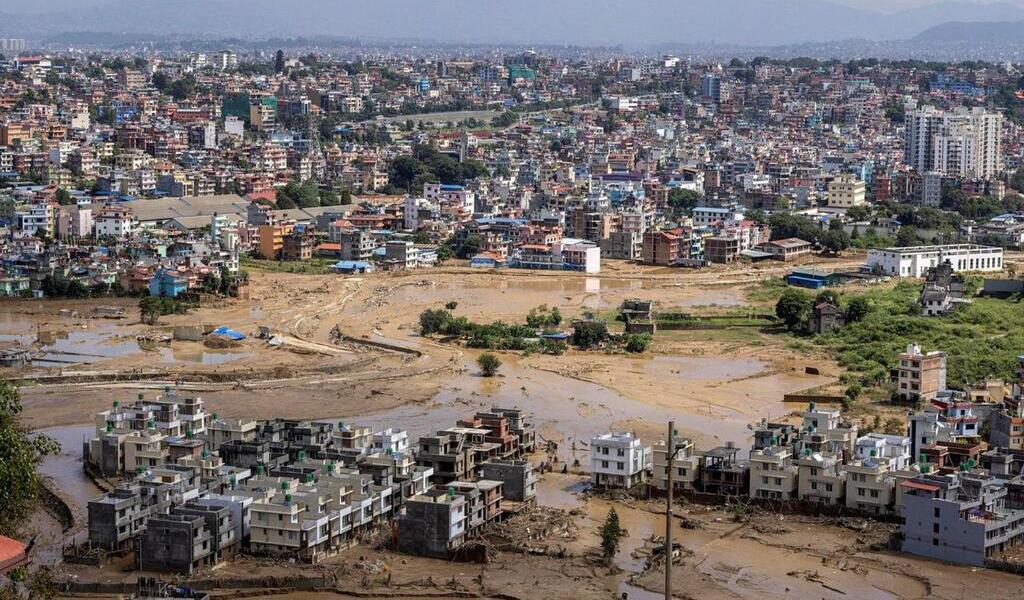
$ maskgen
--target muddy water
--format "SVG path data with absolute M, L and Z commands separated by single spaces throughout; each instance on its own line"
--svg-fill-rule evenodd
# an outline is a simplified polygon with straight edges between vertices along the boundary
M 510 361 L 502 366 L 502 376 L 493 378 L 479 377 L 475 364 L 466 361 L 466 372 L 455 376 L 429 403 L 406 405 L 382 411 L 338 416 L 357 423 L 376 427 L 397 426 L 406 427 L 413 438 L 453 426 L 455 421 L 492 406 L 523 409 L 529 414 L 542 443 L 550 439 L 559 443 L 559 459 L 571 462 L 575 459 L 585 465 L 588 459 L 587 445 L 591 438 L 611 430 L 616 422 L 631 420 L 660 425 L 673 418 L 681 430 L 698 431 L 718 439 L 719 443 L 734 442 L 740 447 L 749 447 L 750 434 L 745 421 L 682 413 L 648 405 L 596 384 L 581 381 L 553 373 L 520 366 Z
M 82 451 L 83 441 L 91 438 L 95 430 L 92 425 L 75 425 L 49 428 L 36 431 L 54 439 L 61 444 L 61 452 L 57 455 L 45 457 L 38 468 L 40 472 L 51 479 L 66 501 L 75 503 L 73 510 L 77 507 L 84 509 L 89 500 L 99 496 L 101 492 L 84 473 L 82 466 Z
M 753 376 L 765 370 L 767 366 L 764 362 L 753 359 L 732 359 L 719 357 L 709 358 L 682 356 L 657 356 L 645 362 L 645 372 L 657 377 L 678 378 L 694 381 L 713 380 L 719 381 L 740 379 Z

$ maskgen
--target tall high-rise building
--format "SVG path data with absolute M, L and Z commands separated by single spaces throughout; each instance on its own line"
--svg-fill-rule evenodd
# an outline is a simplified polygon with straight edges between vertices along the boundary
M 0 53 L 12 55 L 26 50 L 27 46 L 25 39 L 0 39 Z
M 952 111 L 945 111 L 929 106 L 919 108 L 911 103 L 907 110 L 904 159 L 907 165 L 921 172 L 934 171 L 947 176 L 973 178 L 992 179 L 1001 172 L 1002 166 L 1000 156 L 1002 115 L 978 107 L 969 109 L 962 106 Z
M 702 97 L 710 99 L 717 103 L 721 102 L 722 86 L 721 77 L 714 73 L 707 73 L 703 76 L 702 85 Z

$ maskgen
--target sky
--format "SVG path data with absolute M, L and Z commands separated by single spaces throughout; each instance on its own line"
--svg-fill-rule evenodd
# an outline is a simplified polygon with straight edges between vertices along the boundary
M 0 12 L 6 11 L 15 12 L 47 12 L 108 3 L 113 0 L 0 0 Z M 954 1 L 952 0 L 822 0 L 823 3 L 828 2 L 888 13 L 926 5 Z M 1024 6 L 1024 0 L 955 0 L 959 2 L 987 4 L 1002 2 Z M 686 0 L 664 0 L 668 4 L 685 4 Z M 301 5 L 304 0 L 288 0 L 291 5 Z M 442 0 L 423 0 L 427 1 L 444 1 Z M 760 0 L 749 0 L 754 3 Z

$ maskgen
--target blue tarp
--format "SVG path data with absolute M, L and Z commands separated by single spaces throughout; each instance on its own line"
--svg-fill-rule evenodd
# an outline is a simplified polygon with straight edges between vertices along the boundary
M 211 332 L 212 334 L 224 336 L 235 341 L 244 339 L 245 335 L 241 334 L 241 333 L 224 326 L 223 326 L 216 329 Z

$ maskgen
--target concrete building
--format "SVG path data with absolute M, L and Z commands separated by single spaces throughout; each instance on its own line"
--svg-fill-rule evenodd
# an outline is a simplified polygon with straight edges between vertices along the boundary
M 773 445 L 768 447 L 752 451 L 750 455 L 750 477 L 749 494 L 751 498 L 779 500 L 791 500 L 797 498 L 798 484 L 798 468 L 793 461 L 792 451 L 787 446 Z
M 536 498 L 536 479 L 532 464 L 527 460 L 499 460 L 486 461 L 480 465 L 480 473 L 482 478 L 486 480 L 499 481 L 503 483 L 502 491 L 505 499 L 517 502 L 533 502 Z
M 949 112 L 930 106 L 920 107 L 912 104 L 907 106 L 904 152 L 904 162 L 919 172 L 936 171 L 947 176 L 992 179 L 1002 171 L 1001 152 L 1001 130 L 1002 116 L 996 112 L 990 112 L 980 107 L 969 108 L 959 107 Z
M 936 351 L 924 353 L 919 345 L 910 344 L 906 351 L 897 355 L 898 366 L 897 371 L 897 395 L 904 401 L 916 403 L 929 401 L 938 396 L 939 392 L 946 390 L 946 356 L 944 352 Z
M 970 271 L 988 272 L 1001 271 L 1003 267 L 1003 248 L 963 244 L 956 245 L 905 247 L 895 247 L 869 250 L 865 268 L 870 271 L 890 276 L 922 278 L 933 268 L 948 262 L 955 272 Z
M 813 452 L 808 447 L 803 455 L 795 460 L 794 464 L 798 467 L 798 498 L 803 501 L 832 505 L 845 504 L 845 487 L 846 483 L 845 466 L 842 462 L 840 457 L 831 453 Z
M 456 494 L 454 489 L 447 491 L 433 489 L 408 499 L 405 505 L 406 513 L 398 518 L 398 551 L 406 553 L 448 559 L 453 551 L 465 541 L 467 523 L 466 502 L 464 497 Z
M 1008 549 L 1024 541 L 1024 510 L 1009 495 L 1006 483 L 994 478 L 970 473 L 941 475 L 923 475 L 901 482 L 902 492 L 903 541 L 902 551 L 954 563 L 981 566 L 995 553 Z
M 862 206 L 866 204 L 866 184 L 851 174 L 841 174 L 831 181 L 828 186 L 828 206 L 835 208 L 850 208 L 856 206 Z
M 671 445 L 672 451 L 676 453 L 671 466 L 674 470 L 673 477 L 673 488 L 679 491 L 696 489 L 700 478 L 700 457 L 695 453 L 693 441 L 687 438 L 673 437 Z M 654 489 L 661 491 L 665 491 L 667 487 L 668 471 L 668 446 L 664 440 L 660 440 L 653 446 L 653 466 L 651 480 L 651 484 Z
M 652 465 L 652 450 L 650 446 L 644 446 L 638 437 L 631 433 L 613 433 L 601 434 L 591 440 L 591 477 L 594 487 L 627 489 L 647 481 L 649 471 Z

